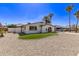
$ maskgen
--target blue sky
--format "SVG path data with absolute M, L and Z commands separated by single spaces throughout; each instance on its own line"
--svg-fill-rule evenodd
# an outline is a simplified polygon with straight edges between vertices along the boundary
M 52 24 L 55 25 L 68 25 L 68 14 L 66 10 L 65 11 L 66 7 L 70 4 L 64 3 L 0 3 L 0 22 L 4 24 L 7 24 L 5 23 L 10 24 L 16 24 L 23 23 L 21 24 L 25 23 L 23 24 L 30 22 L 37 22 L 42 21 L 43 16 L 45 16 L 49 14 L 49 13 L 53 13 L 54 15 L 52 18 Z M 74 4 L 74 7 L 71 14 L 71 18 L 72 22 L 71 20 L 72 24 L 74 24 L 76 23 L 76 18 L 73 14 L 78 10 L 79 10 L 79 4 Z

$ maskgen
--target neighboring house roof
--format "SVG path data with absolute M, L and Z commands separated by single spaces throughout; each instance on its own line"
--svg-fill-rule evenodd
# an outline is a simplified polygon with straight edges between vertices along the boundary
M 67 28 L 69 27 L 65 26 L 54 25 L 55 28 Z

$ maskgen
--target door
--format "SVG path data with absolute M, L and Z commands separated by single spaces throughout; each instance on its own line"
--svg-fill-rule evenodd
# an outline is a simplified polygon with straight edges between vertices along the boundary
M 52 32 L 52 28 L 50 27 L 48 27 L 48 32 Z

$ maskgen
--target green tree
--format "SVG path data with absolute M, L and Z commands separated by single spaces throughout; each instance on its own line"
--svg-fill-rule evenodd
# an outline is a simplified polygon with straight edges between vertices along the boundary
M 5 36 L 3 35 L 4 31 L 4 29 L 2 28 L 0 28 L 0 37 L 1 37 Z
M 51 19 L 53 15 L 52 13 L 49 13 L 48 16 L 44 16 L 44 20 L 46 24 L 50 24 L 51 23 Z
M 70 5 L 66 8 L 67 13 L 68 11 L 69 17 L 69 31 L 71 31 L 71 11 L 73 7 L 74 6 Z
M 12 25 L 7 25 L 8 28 L 14 28 L 18 27 L 14 24 L 10 24 Z
M 73 15 L 75 15 L 77 19 L 76 26 L 76 33 L 78 30 L 77 26 L 78 28 L 79 17 L 79 10 Z

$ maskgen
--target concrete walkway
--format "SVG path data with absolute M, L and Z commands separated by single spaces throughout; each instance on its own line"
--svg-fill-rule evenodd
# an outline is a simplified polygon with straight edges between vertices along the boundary
M 18 56 L 22 55 L 20 56 L 29 56 L 27 55 L 38 56 L 36 55 L 41 56 L 39 55 L 45 56 L 43 55 L 47 56 L 45 55 L 52 56 L 56 56 L 54 55 L 59 56 L 57 55 L 64 56 L 62 55 L 66 56 L 64 55 L 68 56 L 75 55 L 75 56 L 79 54 L 79 34 L 75 35 L 70 34 L 65 32 L 66 33 L 61 33 L 63 32 L 57 34 L 59 35 L 56 36 L 51 36 L 47 38 L 40 39 L 34 40 L 26 40 L 18 39 L 18 34 L 7 33 L 5 36 L 6 37 L 0 38 L 0 55 L 6 55 L 10 56 L 10 55 L 14 56 L 18 55 Z

